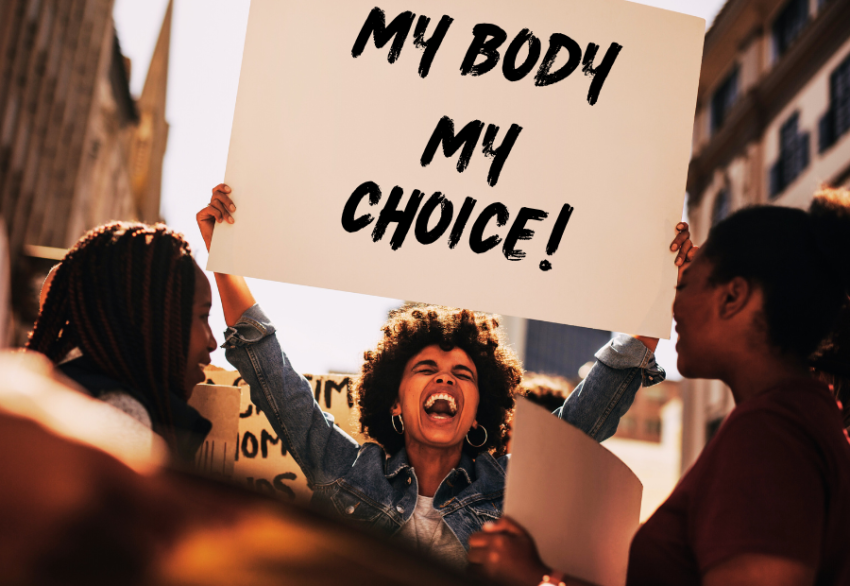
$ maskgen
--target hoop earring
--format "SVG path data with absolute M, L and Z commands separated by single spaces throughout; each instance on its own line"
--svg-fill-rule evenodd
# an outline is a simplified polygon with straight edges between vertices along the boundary
M 488 437 L 487 431 L 485 427 L 479 424 L 478 427 L 484 431 L 484 440 L 478 446 L 472 443 L 469 438 L 469 431 L 466 436 L 466 440 L 469 444 L 471 446 L 475 448 L 479 448 L 486 444 Z
M 397 415 L 391 415 L 392 426 L 396 433 L 400 435 L 404 435 L 404 425 L 403 420 L 401 414 Z M 401 426 L 400 432 L 396 423 L 396 416 Z

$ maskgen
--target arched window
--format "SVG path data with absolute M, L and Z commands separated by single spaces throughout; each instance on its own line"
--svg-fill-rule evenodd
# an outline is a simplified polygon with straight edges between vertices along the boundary
M 728 188 L 724 188 L 719 192 L 715 198 L 711 218 L 713 226 L 729 216 L 732 210 L 730 193 Z

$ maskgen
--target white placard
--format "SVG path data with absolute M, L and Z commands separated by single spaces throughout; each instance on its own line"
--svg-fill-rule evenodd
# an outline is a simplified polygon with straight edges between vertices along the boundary
M 555 417 L 543 408 L 523 398 L 518 398 L 512 436 L 512 454 L 507 476 L 504 513 L 525 527 L 533 537 L 544 563 L 577 578 L 602 586 L 623 586 L 626 582 L 629 546 L 639 524 L 642 484 L 630 469 L 608 450 L 578 429 Z
M 208 270 L 395 298 L 419 300 L 588 327 L 668 338 L 676 272 L 669 246 L 682 211 L 704 34 L 704 20 L 621 0 L 512 1 L 380 0 L 252 1 L 225 180 L 233 188 L 237 223 L 216 225 Z

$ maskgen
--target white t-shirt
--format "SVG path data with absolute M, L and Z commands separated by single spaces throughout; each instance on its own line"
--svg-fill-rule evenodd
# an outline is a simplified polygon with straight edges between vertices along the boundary
M 146 427 L 152 430 L 152 422 L 149 414 L 144 406 L 130 394 L 120 390 L 116 391 L 109 391 L 99 396 L 99 399 L 109 404 L 137 420 Z
M 398 535 L 419 553 L 431 556 L 456 569 L 464 569 L 467 564 L 467 555 L 463 546 L 445 522 L 440 512 L 433 507 L 433 498 L 418 495 L 414 513 L 407 523 L 403 525 Z

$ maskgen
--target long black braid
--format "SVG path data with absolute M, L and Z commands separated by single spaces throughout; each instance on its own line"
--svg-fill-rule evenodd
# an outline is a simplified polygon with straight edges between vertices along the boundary
M 188 244 L 181 235 L 160 224 L 152 226 L 139 223 L 115 222 L 95 228 L 82 237 L 67 253 L 56 272 L 42 310 L 28 341 L 27 348 L 43 353 L 55 363 L 59 362 L 76 346 L 105 373 L 149 400 L 163 424 L 163 436 L 174 447 L 175 436 L 168 398 L 170 392 L 184 397 L 184 378 L 188 355 L 195 284 L 194 264 Z

